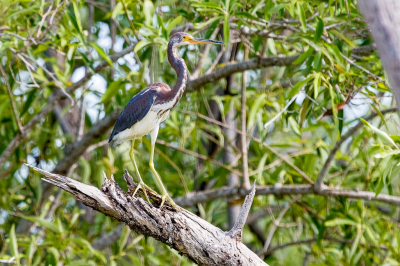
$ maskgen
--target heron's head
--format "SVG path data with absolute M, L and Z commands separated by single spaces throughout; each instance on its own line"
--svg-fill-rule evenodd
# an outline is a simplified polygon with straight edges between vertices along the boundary
M 224 43 L 222 42 L 213 40 L 198 38 L 193 37 L 192 35 L 184 32 L 176 32 L 178 33 L 173 34 L 170 40 L 170 44 L 171 42 L 175 47 L 180 46 L 192 44 L 215 44 L 224 45 Z

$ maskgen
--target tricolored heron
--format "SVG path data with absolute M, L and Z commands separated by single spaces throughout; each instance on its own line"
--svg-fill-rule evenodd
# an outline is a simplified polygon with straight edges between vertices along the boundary
M 143 90 L 132 98 L 122 111 L 118 117 L 109 140 L 110 145 L 115 147 L 126 141 L 131 140 L 131 148 L 129 153 L 139 180 L 139 184 L 134 192 L 132 196 L 134 196 L 140 187 L 143 190 L 146 198 L 149 201 L 145 188 L 154 192 L 153 190 L 144 183 L 140 175 L 134 156 L 134 140 L 150 133 L 151 139 L 151 152 L 149 165 L 162 192 L 162 201 L 160 207 L 161 209 L 166 199 L 175 209 L 179 209 L 167 192 L 167 191 L 154 167 L 153 159 L 155 144 L 159 129 L 159 125 L 166 120 L 170 110 L 176 105 L 182 96 L 187 84 L 188 72 L 185 62 L 179 55 L 177 48 L 184 45 L 195 44 L 225 44 L 218 41 L 195 38 L 188 33 L 178 32 L 173 35 L 168 44 L 168 61 L 177 73 L 177 82 L 172 91 L 166 83 L 155 83 Z

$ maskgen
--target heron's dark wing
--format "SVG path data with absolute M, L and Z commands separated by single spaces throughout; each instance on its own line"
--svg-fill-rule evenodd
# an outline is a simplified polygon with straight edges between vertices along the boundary
M 155 100 L 156 96 L 156 91 L 148 88 L 134 96 L 124 108 L 118 118 L 115 124 L 114 128 L 110 137 L 109 142 L 110 143 L 114 137 L 121 132 L 131 127 L 135 124 L 143 119 L 147 115 L 151 108 Z

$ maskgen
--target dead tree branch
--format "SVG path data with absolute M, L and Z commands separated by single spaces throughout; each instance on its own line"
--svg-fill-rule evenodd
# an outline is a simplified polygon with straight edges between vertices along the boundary
M 256 187 L 256 195 L 295 195 L 299 194 L 306 195 L 318 195 L 326 197 L 341 197 L 357 199 L 361 199 L 369 201 L 373 201 L 382 202 L 393 205 L 400 206 L 400 197 L 393 196 L 382 193 L 375 197 L 375 192 L 365 191 L 347 190 L 326 188 L 321 192 L 314 189 L 313 185 L 309 184 L 302 184 L 300 185 L 274 185 L 260 186 Z M 219 198 L 228 198 L 234 196 L 238 196 L 243 198 L 251 191 L 243 188 L 222 187 L 217 189 L 213 189 L 201 192 L 190 193 L 185 196 L 176 198 L 174 200 L 177 204 L 184 207 L 193 206 L 198 203 L 210 201 Z
M 129 226 L 131 230 L 144 235 L 150 236 L 176 250 L 183 256 L 200 265 L 268 265 L 236 238 L 232 238 L 230 234 L 212 225 L 195 215 L 183 209 L 176 212 L 167 202 L 162 209 L 158 208 L 162 197 L 147 191 L 154 203 L 150 204 L 139 196 L 131 197 L 129 192 L 133 191 L 137 185 L 127 171 L 124 176 L 129 188 L 128 193 L 124 192 L 115 182 L 113 176 L 109 179 L 104 175 L 104 183 L 101 190 L 66 177 L 48 172 L 29 165 L 27 165 L 36 171 L 46 176 L 43 180 L 61 188 L 70 193 L 86 205 Z M 254 192 L 249 198 L 249 203 L 254 198 Z M 246 217 L 247 209 L 242 212 Z
M 364 16 L 365 20 L 369 27 L 377 47 L 384 68 L 386 72 L 396 100 L 399 108 L 400 106 L 400 76 L 397 74 L 400 67 L 400 49 L 399 45 L 400 39 L 400 17 L 397 15 L 400 10 L 400 2 L 396 0 L 384 0 L 380 1 L 366 0 L 359 2 L 359 7 L 361 12 Z

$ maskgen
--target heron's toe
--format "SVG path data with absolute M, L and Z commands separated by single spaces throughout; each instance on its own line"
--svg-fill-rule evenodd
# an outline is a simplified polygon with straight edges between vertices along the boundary
M 168 194 L 164 194 L 163 196 L 162 194 L 162 200 L 161 204 L 159 208 L 161 208 L 164 204 L 165 200 L 167 200 L 175 210 L 179 211 L 180 209 L 180 208 L 173 200 Z

